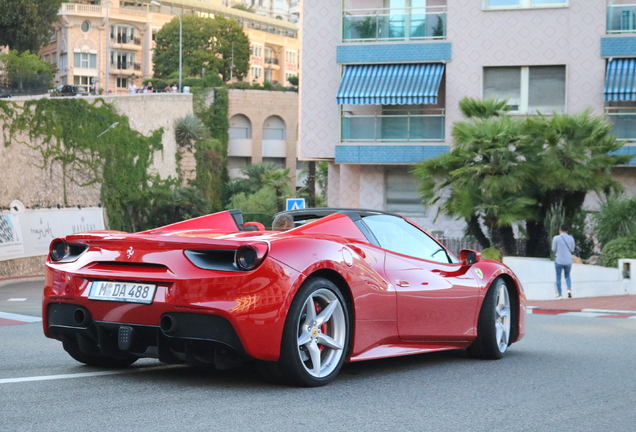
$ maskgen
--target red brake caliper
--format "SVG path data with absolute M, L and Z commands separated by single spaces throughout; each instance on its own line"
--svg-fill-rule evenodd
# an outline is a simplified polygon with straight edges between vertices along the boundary
M 328 325 L 326 321 L 325 324 L 324 322 L 320 328 L 320 329 L 323 334 L 327 334 L 328 329 Z M 319 315 L 322 309 L 319 304 L 315 301 L 314 302 L 315 309 L 317 317 Z M 325 347 L 324 345 L 319 345 L 319 349 L 322 353 Z

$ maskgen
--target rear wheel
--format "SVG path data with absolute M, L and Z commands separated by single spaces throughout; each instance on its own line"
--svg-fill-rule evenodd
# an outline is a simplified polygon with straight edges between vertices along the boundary
M 281 355 L 277 365 L 281 375 L 287 381 L 293 384 L 310 387 L 326 385 L 336 377 L 348 355 L 350 332 L 350 319 L 346 303 L 339 289 L 330 280 L 315 278 L 306 282 L 300 289 L 291 305 L 285 325 L 281 347 Z
M 108 357 L 98 356 L 82 353 L 81 351 L 71 350 L 66 350 L 71 357 L 79 362 L 92 366 L 111 368 L 117 368 L 129 366 L 138 360 L 136 357 L 123 359 Z
M 500 278 L 495 280 L 489 289 L 483 302 L 478 321 L 478 335 L 475 341 L 468 348 L 469 354 L 474 357 L 486 359 L 498 359 L 502 358 L 510 343 L 511 323 L 511 305 L 509 292 L 504 280 Z

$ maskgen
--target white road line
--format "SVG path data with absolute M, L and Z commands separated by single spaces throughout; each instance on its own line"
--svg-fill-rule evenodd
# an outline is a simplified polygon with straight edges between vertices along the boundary
M 25 301 L 28 299 L 26 298 L 9 298 L 11 299 L 6 300 L 10 302 L 14 302 L 21 301 L 19 302 Z
M 2 318 L 17 321 L 33 323 L 34 322 L 41 322 L 42 318 L 41 317 L 37 317 L 25 315 L 9 313 L 4 312 L 0 312 L 0 318 Z
M 139 368 L 135 369 L 125 369 L 93 372 L 70 374 L 39 376 L 14 378 L 0 379 L 0 384 L 17 383 L 23 382 L 42 381 L 65 379 L 79 378 L 100 376 L 132 373 L 161 370 L 178 367 L 186 367 L 182 365 L 166 365 L 164 366 Z

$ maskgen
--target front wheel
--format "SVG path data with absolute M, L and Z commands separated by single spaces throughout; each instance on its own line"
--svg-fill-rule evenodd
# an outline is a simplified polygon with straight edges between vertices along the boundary
M 302 286 L 293 301 L 286 320 L 281 348 L 281 355 L 277 365 L 282 376 L 292 384 L 310 387 L 326 385 L 336 377 L 348 355 L 350 332 L 350 320 L 347 305 L 339 289 L 330 280 L 316 278 L 308 281 Z
M 477 330 L 478 335 L 474 342 L 468 347 L 468 353 L 474 357 L 486 359 L 498 359 L 502 358 L 510 343 L 511 323 L 511 305 L 509 292 L 504 280 L 500 278 L 495 280 L 489 289 L 483 301 L 479 317 Z

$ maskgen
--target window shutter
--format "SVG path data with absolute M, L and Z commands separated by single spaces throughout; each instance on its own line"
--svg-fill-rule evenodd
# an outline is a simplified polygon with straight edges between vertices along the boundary
M 97 68 L 96 59 L 97 59 L 97 55 L 95 54 L 89 54 L 89 59 L 90 63 L 89 67 L 95 69 Z
M 565 112 L 565 83 L 566 77 L 565 66 L 539 66 L 539 67 L 529 67 L 529 112 L 534 112 L 539 111 L 543 113 L 549 114 L 553 112 Z
M 514 111 L 518 110 L 521 102 L 521 67 L 492 67 L 490 68 L 484 68 L 484 98 L 495 97 L 499 99 L 509 98 L 509 104 Z
M 80 68 L 81 66 L 81 53 L 74 53 L 74 67 Z

